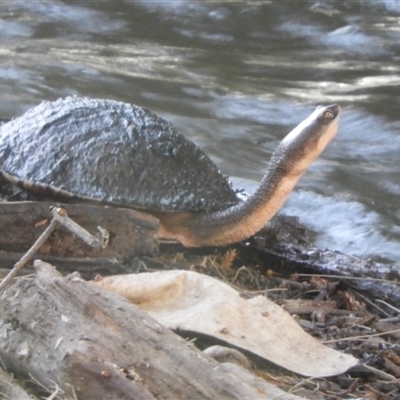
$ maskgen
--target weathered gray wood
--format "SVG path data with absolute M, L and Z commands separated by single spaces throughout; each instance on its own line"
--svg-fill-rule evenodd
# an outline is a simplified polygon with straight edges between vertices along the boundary
M 150 254 L 154 253 L 158 247 L 158 240 L 156 235 L 158 228 L 158 220 L 150 215 L 138 212 L 134 210 L 84 204 L 60 204 L 67 210 L 69 217 L 93 234 L 99 233 L 98 225 L 110 232 L 110 242 L 108 247 L 99 251 L 93 249 L 87 245 L 63 228 L 58 228 L 52 235 L 46 244 L 42 246 L 41 253 L 55 256 L 78 257 L 114 257 L 119 260 L 123 260 L 133 255 Z M 16 252 L 22 252 L 27 250 L 45 229 L 52 217 L 49 207 L 56 203 L 44 202 L 2 202 L 0 206 L 0 250 Z
M 30 373 L 46 386 L 54 380 L 68 395 L 75 391 L 79 399 L 208 399 L 260 399 L 269 397 L 227 371 L 226 367 L 206 358 L 175 334 L 162 326 L 136 307 L 120 297 L 73 276 L 63 277 L 46 263 L 36 262 L 38 271 L 35 278 L 24 278 L 13 282 L 0 297 L 0 356 L 8 370 L 25 374 Z

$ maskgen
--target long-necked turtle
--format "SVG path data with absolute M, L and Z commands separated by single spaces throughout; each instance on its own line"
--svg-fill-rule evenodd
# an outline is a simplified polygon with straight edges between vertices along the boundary
M 52 102 L 44 102 L 21 116 L 0 126 L 0 175 L 8 181 L 34 193 L 70 200 L 93 200 L 145 210 L 157 216 L 160 220 L 159 237 L 176 240 L 189 247 L 224 245 L 246 239 L 260 230 L 280 208 L 295 185 L 310 164 L 316 159 L 337 132 L 340 109 L 338 105 L 319 107 L 287 135 L 281 142 L 273 155 L 268 169 L 257 190 L 244 203 L 239 200 L 227 180 L 207 156 L 191 142 L 172 128 L 170 124 L 150 111 L 125 103 L 109 100 L 69 97 Z

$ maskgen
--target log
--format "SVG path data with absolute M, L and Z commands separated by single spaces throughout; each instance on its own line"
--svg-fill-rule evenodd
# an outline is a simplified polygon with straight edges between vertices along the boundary
M 119 260 L 125 260 L 133 255 L 152 254 L 158 249 L 158 243 L 157 234 L 159 223 L 157 219 L 145 213 L 140 213 L 131 209 L 84 204 L 60 204 L 59 206 L 66 209 L 70 218 L 94 235 L 99 232 L 97 227 L 99 226 L 107 230 L 110 235 L 109 245 L 100 251 L 94 249 L 88 246 L 65 229 L 60 226 L 41 249 L 42 254 L 64 257 L 90 257 L 115 258 Z M 5 202 L 0 204 L 0 250 L 11 252 L 23 252 L 28 249 L 45 229 L 52 217 L 49 208 L 55 203 L 47 202 Z
M 158 323 L 125 299 L 87 282 L 73 274 L 64 278 L 47 263 L 36 261 L 35 265 L 37 272 L 34 278 L 23 278 L 13 281 L 0 298 L 0 358 L 8 370 L 23 376 L 30 374 L 45 386 L 50 386 L 54 382 L 69 396 L 84 400 L 111 399 L 221 399 L 256 399 L 269 398 L 263 389 L 236 376 L 225 366 L 207 358 L 181 338 Z
M 357 258 L 340 252 L 326 249 L 317 248 L 307 241 L 305 227 L 298 222 L 298 218 L 281 215 L 277 215 L 271 222 L 263 233 L 252 240 L 250 246 L 238 245 L 245 259 L 253 260 L 262 259 L 264 265 L 268 265 L 268 268 L 286 271 L 323 274 L 335 276 L 346 285 L 369 296 L 373 299 L 386 299 L 396 307 L 400 307 L 400 271 L 393 266 L 375 262 L 368 259 Z
M 325 249 L 320 249 L 307 245 L 298 246 L 291 244 L 281 244 L 276 248 L 271 247 L 261 250 L 264 255 L 264 260 L 271 260 L 270 265 L 278 265 L 280 269 L 308 273 L 315 273 L 321 276 L 327 275 L 332 277 L 336 276 L 337 280 L 343 282 L 346 286 L 363 293 L 373 299 L 384 299 L 391 303 L 394 307 L 400 307 L 400 274 L 395 268 L 388 265 L 373 262 L 369 260 L 358 259 L 336 251 L 332 251 Z

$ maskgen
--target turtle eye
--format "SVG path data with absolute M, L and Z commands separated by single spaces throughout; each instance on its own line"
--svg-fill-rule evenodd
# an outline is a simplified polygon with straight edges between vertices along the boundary
M 328 110 L 324 112 L 324 118 L 327 119 L 333 119 L 333 115 L 334 116 L 332 112 Z

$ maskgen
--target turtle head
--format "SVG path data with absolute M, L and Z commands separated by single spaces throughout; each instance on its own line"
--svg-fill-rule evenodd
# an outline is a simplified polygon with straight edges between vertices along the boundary
M 327 145 L 335 136 L 338 130 L 338 126 L 340 110 L 340 106 L 336 104 L 324 107 L 319 106 L 309 118 L 311 119 L 310 127 L 311 135 L 315 135 L 316 144 L 318 155 L 324 150 Z M 316 120 L 312 121 L 312 116 Z
M 289 164 L 291 169 L 294 169 L 294 172 L 300 170 L 304 171 L 321 153 L 332 139 L 334 138 L 338 130 L 338 126 L 340 110 L 340 106 L 336 104 L 328 106 L 318 106 L 312 114 L 304 120 L 283 139 L 279 147 L 281 147 L 281 154 L 284 154 L 284 161 Z

